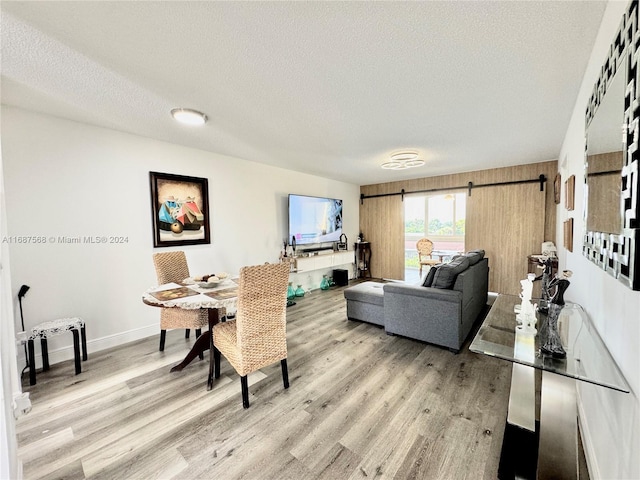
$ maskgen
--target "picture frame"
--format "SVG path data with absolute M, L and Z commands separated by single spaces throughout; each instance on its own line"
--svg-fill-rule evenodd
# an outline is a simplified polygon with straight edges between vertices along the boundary
M 565 208 L 570 211 L 574 210 L 575 203 L 575 175 L 571 175 L 565 183 Z
M 210 244 L 209 206 L 208 197 L 208 182 L 207 178 L 196 177 L 157 172 L 149 172 L 150 185 L 153 242 L 154 248 L 203 244 Z
M 573 252 L 573 218 L 569 218 L 563 223 L 564 229 L 564 246 L 569 252 Z
M 561 194 L 561 174 L 558 172 L 555 177 L 554 182 L 554 200 L 555 204 L 560 204 Z

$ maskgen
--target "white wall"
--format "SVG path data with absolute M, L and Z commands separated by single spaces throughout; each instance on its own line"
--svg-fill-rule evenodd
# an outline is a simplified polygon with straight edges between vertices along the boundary
M 14 414 L 14 398 L 21 393 L 21 388 L 16 361 L 15 331 L 13 321 L 13 306 L 11 290 L 9 251 L 8 244 L 0 243 L 0 388 L 0 479 L 14 479 L 22 477 L 22 467 L 17 455 L 16 428 Z M 3 165 L 2 156 L 0 153 L 0 236 L 5 236 L 7 232 L 6 222 L 5 193 L 3 183 Z
M 159 333 L 159 310 L 141 303 L 142 292 L 157 283 L 151 254 L 162 249 L 153 249 L 151 223 L 149 170 L 208 178 L 210 203 L 211 245 L 184 246 L 192 275 L 222 271 L 237 272 L 241 266 L 277 261 L 283 241 L 287 235 L 287 193 L 295 193 L 344 199 L 344 227 L 349 238 L 356 239 L 359 222 L 359 190 L 358 186 L 233 158 L 7 107 L 2 108 L 2 135 L 9 236 L 40 236 L 57 240 L 43 244 L 11 244 L 10 249 L 14 296 L 22 283 L 32 286 L 23 301 L 26 328 L 42 321 L 65 316 L 80 316 L 87 320 L 88 353 L 127 341 Z M 126 236 L 126 244 L 60 244 L 57 236 Z M 72 357 L 71 337 L 61 336 L 50 340 L 51 362 Z
M 585 447 L 592 478 L 619 479 L 640 479 L 640 351 L 640 292 L 632 291 L 599 269 L 582 255 L 581 246 L 584 224 L 582 216 L 584 201 L 584 154 L 585 138 L 584 117 L 588 99 L 627 6 L 627 1 L 611 1 L 608 5 L 603 20 L 576 103 L 559 158 L 560 170 L 564 182 L 570 175 L 576 175 L 575 208 L 573 212 L 567 212 L 562 204 L 558 209 L 557 226 L 557 244 L 562 245 L 563 221 L 570 217 L 574 218 L 574 244 L 572 254 L 559 247 L 561 268 L 568 268 L 574 272 L 566 298 L 582 305 L 590 316 L 633 390 L 631 394 L 618 393 L 607 389 L 578 382 L 580 421 L 584 431 Z

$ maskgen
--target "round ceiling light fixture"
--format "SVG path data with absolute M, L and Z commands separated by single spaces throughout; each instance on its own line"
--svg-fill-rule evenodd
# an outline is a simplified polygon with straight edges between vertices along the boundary
M 205 113 L 192 109 L 184 108 L 175 108 L 171 110 L 171 114 L 175 120 L 181 123 L 189 125 L 204 125 L 208 119 Z
M 414 151 L 403 151 L 391 155 L 389 160 L 381 165 L 382 169 L 401 170 L 418 167 L 425 164 L 424 160 L 418 158 L 418 153 Z

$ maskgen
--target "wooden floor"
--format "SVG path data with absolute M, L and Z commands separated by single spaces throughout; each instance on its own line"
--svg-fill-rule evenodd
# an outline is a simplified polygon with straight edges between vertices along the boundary
M 347 320 L 342 286 L 327 291 L 315 290 L 287 310 L 290 388 L 284 391 L 279 363 L 249 376 L 251 409 L 242 409 L 239 377 L 223 357 L 221 376 L 211 392 L 206 390 L 208 360 L 196 361 L 179 373 L 170 373 L 169 368 L 183 358 L 194 339 L 185 340 L 183 331 L 168 331 L 165 352 L 158 352 L 158 336 L 106 351 L 91 353 L 79 376 L 74 375 L 73 361 L 53 365 L 49 372 L 38 374 L 38 384 L 30 388 L 27 377 L 23 389 L 31 392 L 32 412 L 18 421 L 19 451 L 26 479 L 94 478 L 99 479 L 328 479 L 495 479 L 506 417 L 511 363 L 468 352 L 468 342 L 461 353 L 386 334 L 381 327 Z

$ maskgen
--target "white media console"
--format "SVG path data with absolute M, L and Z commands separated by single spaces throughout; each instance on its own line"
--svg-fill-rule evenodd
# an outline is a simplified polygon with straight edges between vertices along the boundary
M 354 251 L 330 251 L 320 251 L 308 256 L 298 256 L 294 257 L 295 261 L 295 268 L 297 272 L 301 272 L 333 268 L 354 262 Z
M 319 288 L 320 283 L 323 275 L 332 276 L 332 270 L 338 268 L 347 269 L 349 279 L 354 278 L 353 263 L 354 265 L 354 254 L 353 250 L 341 251 L 326 250 L 315 252 L 309 255 L 305 254 L 294 256 L 293 269 L 290 276 L 290 279 L 294 285 L 302 285 L 307 291 Z

